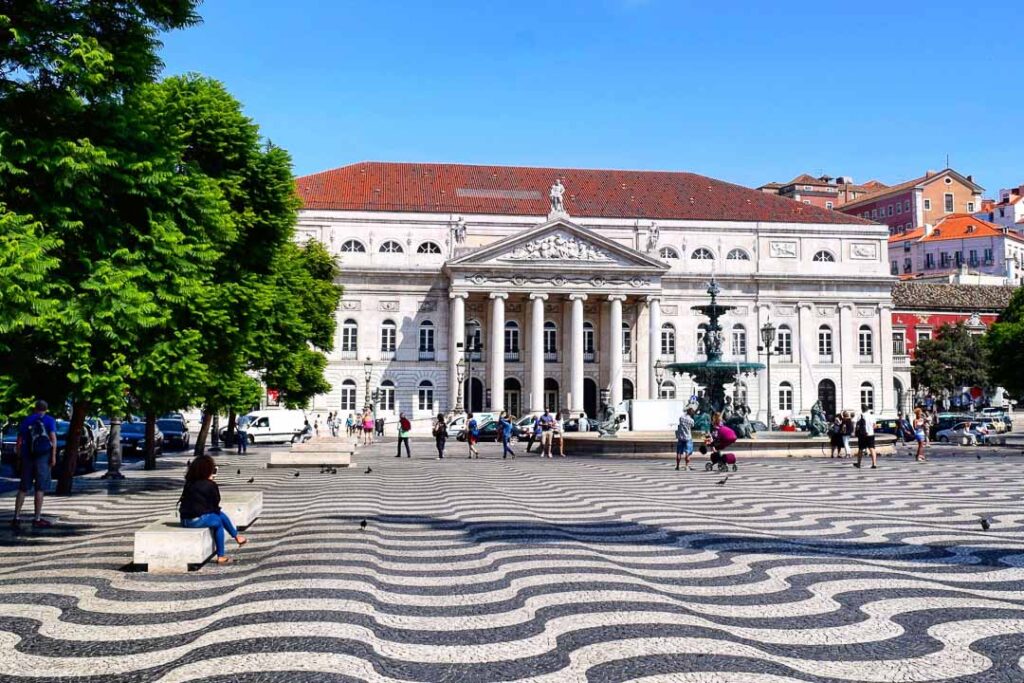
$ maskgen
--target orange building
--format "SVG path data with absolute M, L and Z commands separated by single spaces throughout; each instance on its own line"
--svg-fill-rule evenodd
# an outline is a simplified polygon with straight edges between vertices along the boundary
M 867 194 L 855 200 L 841 205 L 842 212 L 889 225 L 891 234 L 899 234 L 928 224 L 933 225 L 953 214 L 972 214 L 981 210 L 983 188 L 974 182 L 971 175 L 964 176 L 948 168 L 940 172 L 928 171 L 924 176 Z

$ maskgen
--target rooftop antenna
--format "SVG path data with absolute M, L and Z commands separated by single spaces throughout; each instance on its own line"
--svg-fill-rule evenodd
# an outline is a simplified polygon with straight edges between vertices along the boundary
M 948 152 L 946 155 L 946 161 L 945 168 L 948 169 L 950 168 L 950 158 Z

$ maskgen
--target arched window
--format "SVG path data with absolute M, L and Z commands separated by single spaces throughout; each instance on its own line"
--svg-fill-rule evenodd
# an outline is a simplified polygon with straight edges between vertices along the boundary
M 862 360 L 866 359 L 869 363 L 873 356 L 873 332 L 869 325 L 863 325 L 859 327 L 858 342 L 859 354 Z
M 785 381 L 779 384 L 778 399 L 778 409 L 782 411 L 791 411 L 793 408 L 793 387 L 789 382 Z
M 441 248 L 436 242 L 427 241 L 419 245 L 417 249 L 417 254 L 441 254 Z
M 862 410 L 867 410 L 874 411 L 874 392 L 873 385 L 868 382 L 863 382 L 860 387 L 860 397 Z
M 545 361 L 553 362 L 557 361 L 557 341 L 558 333 L 557 326 L 552 321 L 546 321 L 543 327 L 543 349 Z
M 346 379 L 342 383 L 340 395 L 340 410 L 345 411 L 356 411 L 356 384 L 354 380 L 350 379 Z
M 776 339 L 778 354 L 784 357 L 787 362 L 792 358 L 792 332 L 790 326 L 783 324 L 778 327 Z
M 622 398 L 624 401 L 629 400 L 633 400 L 635 395 L 634 386 L 632 381 L 628 379 L 624 378 L 622 381 Z
M 520 340 L 520 330 L 517 322 L 513 321 L 506 321 L 504 328 L 504 347 L 505 359 L 513 362 L 519 360 Z
M 733 357 L 741 358 L 745 358 L 747 351 L 747 340 L 745 327 L 741 324 L 735 324 L 732 329 L 731 340 L 731 349 Z
M 365 253 L 366 251 L 365 247 L 359 240 L 351 239 L 344 242 L 341 247 L 341 252 L 346 253 Z
M 417 402 L 417 410 L 421 412 L 427 412 L 432 413 L 434 405 L 434 391 L 432 382 L 428 380 L 424 380 L 419 383 Z
M 632 349 L 632 340 L 631 327 L 626 323 L 622 323 L 622 346 L 623 356 L 627 357 L 630 356 Z
M 661 335 L 660 352 L 661 356 L 674 359 L 676 351 L 676 346 L 675 327 L 670 323 L 663 323 L 661 331 Z
M 727 260 L 748 261 L 750 260 L 750 256 L 745 250 L 738 248 L 734 248 L 728 252 L 727 256 Z
M 831 328 L 826 325 L 819 326 L 818 338 L 819 361 L 823 363 L 831 363 L 833 354 L 833 336 Z
M 434 358 L 435 350 L 435 328 L 431 320 L 425 320 L 420 323 L 418 334 L 418 350 L 420 360 L 430 360 Z
M 708 328 L 707 323 L 700 323 L 697 328 L 696 339 L 696 352 L 698 356 L 706 355 L 706 351 L 704 343 L 704 338 Z
M 701 247 L 694 250 L 691 255 L 691 260 L 714 260 L 714 256 L 713 252 L 709 249 Z
M 663 259 L 679 259 L 679 254 L 675 249 L 671 247 L 666 246 L 659 249 L 659 256 Z
M 381 244 L 378 252 L 385 253 L 403 253 L 404 250 L 399 242 L 392 240 L 388 240 Z
M 393 381 L 389 380 L 383 380 L 380 385 L 378 396 L 378 410 L 394 412 L 395 408 L 395 386 Z
M 381 326 L 381 350 L 382 354 L 395 354 L 397 343 L 397 326 L 393 320 L 385 320 Z
M 344 321 L 342 326 L 340 352 L 352 358 L 356 357 L 358 349 L 358 323 L 353 319 L 349 318 Z
M 833 254 L 826 250 L 821 250 L 816 252 L 813 258 L 813 262 L 835 262 L 835 258 Z
M 594 325 L 588 321 L 583 323 L 583 350 L 585 362 L 594 362 L 595 356 Z
M 671 380 L 662 382 L 659 394 L 659 398 L 674 400 L 676 397 L 676 388 L 674 383 Z

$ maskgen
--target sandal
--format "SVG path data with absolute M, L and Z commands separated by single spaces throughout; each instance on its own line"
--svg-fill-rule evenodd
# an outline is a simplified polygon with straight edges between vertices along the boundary
M 244 536 L 240 535 L 235 538 L 236 542 L 239 547 L 244 546 L 248 541 L 248 539 Z
M 218 556 L 215 562 L 219 565 L 229 564 L 234 561 L 230 557 L 224 556 Z

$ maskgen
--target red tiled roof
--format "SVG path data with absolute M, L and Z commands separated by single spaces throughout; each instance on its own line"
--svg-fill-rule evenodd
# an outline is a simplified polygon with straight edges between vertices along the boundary
M 892 236 L 888 240 L 890 244 L 894 244 L 913 239 L 928 242 L 986 237 L 1005 237 L 1019 241 L 1024 241 L 1024 239 L 1014 233 L 1004 233 L 1001 227 L 988 222 L 969 214 L 949 214 L 935 225 L 930 235 L 924 236 L 925 229 L 920 227 L 902 234 Z M 973 226 L 973 232 L 968 232 L 968 226 Z
M 804 173 L 790 180 L 786 185 L 801 184 L 828 185 L 828 183 L 812 176 L 808 174 Z
M 870 225 L 870 221 L 691 173 L 675 172 L 545 168 L 425 163 L 363 162 L 297 178 L 297 190 L 306 210 L 378 211 L 546 216 L 549 211 L 549 188 L 558 177 L 565 186 L 564 204 L 569 215 L 587 217 L 815 223 Z

